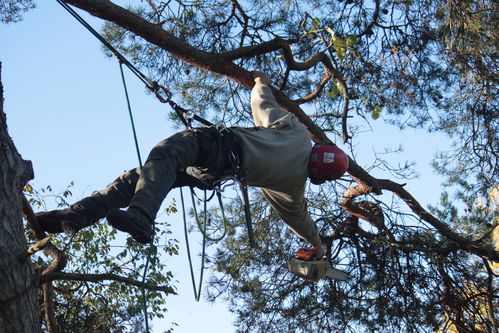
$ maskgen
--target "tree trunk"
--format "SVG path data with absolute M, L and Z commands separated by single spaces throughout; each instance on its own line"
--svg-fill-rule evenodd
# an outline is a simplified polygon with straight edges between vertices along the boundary
M 0 333 L 21 332 L 40 332 L 40 317 L 37 298 L 38 287 L 38 278 L 31 260 L 20 261 L 19 256 L 27 250 L 27 244 L 23 229 L 22 214 L 22 202 L 21 198 L 23 185 L 33 177 L 31 162 L 23 160 L 19 154 L 7 132 L 6 116 L 3 110 L 3 87 L 1 81 L 1 62 L 0 64 Z

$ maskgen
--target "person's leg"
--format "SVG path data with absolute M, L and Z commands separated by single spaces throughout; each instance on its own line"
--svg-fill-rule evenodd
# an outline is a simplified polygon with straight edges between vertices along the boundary
M 63 232 L 74 233 L 86 227 L 93 225 L 106 216 L 110 209 L 128 207 L 135 191 L 136 185 L 140 175 L 140 168 L 128 170 L 103 189 L 72 204 L 69 208 L 36 213 L 38 222 L 43 230 L 50 233 L 61 233 Z M 196 187 L 203 189 L 209 188 L 209 184 L 203 182 L 183 171 L 177 171 L 176 180 L 173 187 L 187 186 Z
M 160 142 L 152 149 L 146 162 L 143 167 L 128 209 L 125 211 L 117 209 L 110 210 L 106 216 L 109 223 L 120 230 L 129 233 L 133 238 L 142 243 L 146 243 L 151 240 L 152 234 L 153 221 L 165 197 L 174 185 L 181 185 L 186 179 L 182 176 L 181 183 L 177 177 L 180 170 L 184 170 L 190 166 L 199 166 L 211 169 L 218 167 L 224 160 L 223 154 L 219 154 L 221 150 L 220 141 L 215 130 L 203 128 L 196 131 L 186 131 L 178 133 Z
M 73 204 L 69 208 L 37 213 L 37 219 L 42 229 L 49 233 L 72 232 L 76 232 L 85 227 L 93 225 L 101 219 L 105 217 L 108 211 L 113 208 L 122 208 L 128 206 L 133 196 L 136 185 L 141 171 L 137 168 L 127 171 L 121 175 L 105 188 L 92 194 L 91 196 L 84 198 Z
M 133 197 L 130 203 L 130 208 L 135 208 L 140 210 L 147 215 L 150 220 L 154 220 L 159 209 L 164 199 L 175 183 L 177 171 L 185 169 L 189 166 L 194 165 L 198 159 L 199 153 L 199 146 L 197 138 L 197 132 L 187 131 L 183 131 L 172 136 L 158 143 L 151 151 L 142 169 L 142 173 L 138 180 Z
M 138 226 L 145 226 L 142 231 L 135 231 L 117 222 L 116 226 L 121 230 L 136 236 L 139 241 L 146 242 L 150 238 L 152 221 L 164 197 L 171 187 L 188 186 L 210 188 L 210 183 L 200 179 L 198 174 L 192 175 L 185 172 L 185 164 L 189 164 L 194 160 L 193 164 L 201 167 L 214 174 L 224 165 L 224 159 L 218 135 L 214 129 L 200 129 L 194 134 L 190 132 L 183 132 L 161 142 L 152 151 L 146 163 L 147 171 L 141 181 L 141 185 L 137 186 L 141 172 L 140 168 L 133 169 L 124 173 L 105 188 L 75 203 L 66 209 L 37 213 L 38 221 L 43 230 L 51 233 L 70 232 L 76 232 L 83 228 L 94 224 L 107 215 L 113 209 L 126 207 L 131 205 L 133 211 L 134 207 L 140 211 Z M 136 205 L 130 204 L 136 191 L 141 193 L 135 199 Z M 148 204 L 148 199 L 155 196 L 154 204 Z M 150 212 L 151 218 L 147 214 L 144 220 L 142 211 Z M 160 186 L 159 192 L 154 191 Z

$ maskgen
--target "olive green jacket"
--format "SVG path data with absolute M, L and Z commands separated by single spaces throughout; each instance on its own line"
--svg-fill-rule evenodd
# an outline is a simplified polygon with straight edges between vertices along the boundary
M 283 110 L 277 103 L 270 87 L 262 83 L 257 79 L 251 93 L 251 109 L 256 128 L 233 128 L 233 132 L 237 137 L 242 149 L 242 164 L 246 171 L 248 185 L 262 188 L 264 196 L 276 210 L 285 223 L 299 236 L 315 246 L 319 246 L 321 242 L 314 222 L 308 214 L 306 202 L 304 196 L 305 187 L 308 176 L 307 169 L 309 156 L 312 148 L 312 143 L 307 129 L 294 115 Z

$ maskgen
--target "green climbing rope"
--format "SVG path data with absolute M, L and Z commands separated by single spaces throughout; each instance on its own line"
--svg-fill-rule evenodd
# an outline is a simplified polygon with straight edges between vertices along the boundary
M 184 229 L 184 233 L 186 244 L 187 253 L 190 267 L 190 271 L 194 294 L 195 299 L 199 302 L 201 294 L 202 285 L 204 270 L 205 257 L 206 241 L 207 237 L 203 237 L 202 248 L 201 262 L 201 266 L 199 278 L 199 282 L 200 283 L 196 284 L 191 254 L 190 249 L 188 233 L 187 221 L 185 205 L 182 188 L 179 188 L 183 214 Z M 206 229 L 207 222 L 206 213 L 203 223 Z M 197 213 L 195 209 L 194 208 L 195 219 L 197 220 Z M 204 208 L 206 211 L 206 200 L 204 203 Z M 192 191 L 191 192 L 192 197 L 194 201 L 194 198 Z
M 221 211 L 221 226 L 222 230 L 221 234 L 217 237 L 213 236 L 208 233 L 207 227 L 210 223 L 207 218 L 207 212 L 205 207 L 204 214 L 204 220 L 208 220 L 207 221 L 206 225 L 201 223 L 197 213 L 194 196 L 194 191 L 191 187 L 191 194 L 193 210 L 194 215 L 198 228 L 204 237 L 208 240 L 213 242 L 217 242 L 221 240 L 226 236 L 228 229 L 227 220 L 225 216 L 221 194 L 221 191 L 217 189 L 214 190 L 216 194 Z M 205 197 L 202 201 L 206 202 L 211 200 L 212 195 L 208 200 L 206 197 L 206 189 L 205 192 Z
M 119 60 L 120 70 L 121 76 L 125 94 L 128 111 L 132 129 L 134 141 L 140 169 L 142 169 L 142 161 L 139 147 L 138 142 L 133 115 L 130 103 L 127 87 L 123 69 L 123 62 Z

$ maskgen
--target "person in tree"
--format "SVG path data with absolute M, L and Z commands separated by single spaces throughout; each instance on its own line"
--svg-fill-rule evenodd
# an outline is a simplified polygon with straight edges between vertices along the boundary
M 182 131 L 158 143 L 151 151 L 142 169 L 138 168 L 127 171 L 106 187 L 64 209 L 37 213 L 38 223 L 48 233 L 76 232 L 83 228 L 94 224 L 105 217 L 110 224 L 119 230 L 128 233 L 138 242 L 147 243 L 152 240 L 154 219 L 164 199 L 172 188 L 182 186 L 191 186 L 203 189 L 211 188 L 216 180 L 235 175 L 233 153 L 239 156 L 240 166 L 248 185 L 262 188 L 263 194 L 289 228 L 312 246 L 307 251 L 311 257 L 322 258 L 324 251 L 319 233 L 314 222 L 309 215 L 304 194 L 308 176 L 315 185 L 341 177 L 348 168 L 348 157 L 336 145 L 312 144 L 308 130 L 294 115 L 283 110 L 276 101 L 271 89 L 269 77 L 260 72 L 253 72 L 255 83 L 251 93 L 251 108 L 255 126 L 250 128 L 233 127 L 220 130 L 214 127 L 205 127 Z

